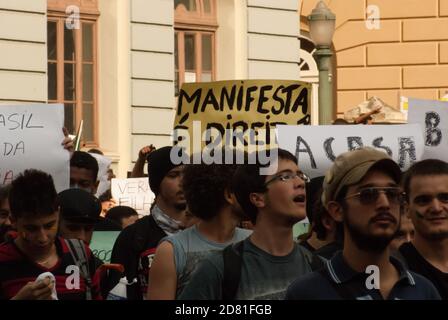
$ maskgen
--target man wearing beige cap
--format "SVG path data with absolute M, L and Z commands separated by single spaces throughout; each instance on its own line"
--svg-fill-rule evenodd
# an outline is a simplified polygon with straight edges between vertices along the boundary
M 297 279 L 288 289 L 286 299 L 327 299 L 334 300 L 345 299 L 368 300 L 397 299 L 440 299 L 438 292 L 427 279 L 406 269 L 400 262 L 389 254 L 389 244 L 398 230 L 400 223 L 400 214 L 404 204 L 404 194 L 399 186 L 401 175 L 400 167 L 384 152 L 371 148 L 364 148 L 344 153 L 337 157 L 324 179 L 322 201 L 329 213 L 335 220 L 344 224 L 344 248 L 325 264 L 322 269 Z

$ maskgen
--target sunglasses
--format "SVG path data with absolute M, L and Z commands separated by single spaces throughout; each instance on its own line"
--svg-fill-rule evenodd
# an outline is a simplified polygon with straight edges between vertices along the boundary
M 370 205 L 376 203 L 381 193 L 384 193 L 391 204 L 402 204 L 405 199 L 405 194 L 400 188 L 396 187 L 371 187 L 369 188 L 365 188 L 361 190 L 357 193 L 348 196 L 344 198 L 347 199 L 355 197 L 359 197 L 361 204 L 366 205 Z
M 304 181 L 306 183 L 310 182 L 310 178 L 304 173 L 300 171 L 299 172 L 293 173 L 285 173 L 275 176 L 271 179 L 267 181 L 264 185 L 265 186 L 275 181 L 279 180 L 283 182 L 291 181 L 295 178 L 297 177 Z

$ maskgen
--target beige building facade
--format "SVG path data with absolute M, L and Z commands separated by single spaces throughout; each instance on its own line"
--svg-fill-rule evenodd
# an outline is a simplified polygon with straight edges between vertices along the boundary
M 336 29 L 333 39 L 333 44 L 336 55 L 335 84 L 337 112 L 339 116 L 344 112 L 373 96 L 379 97 L 386 103 L 395 107 L 399 107 L 399 97 L 403 96 L 427 99 L 439 99 L 447 93 L 448 83 L 447 73 L 448 69 L 448 0 L 331 0 L 325 2 L 336 16 Z M 318 1 L 314 0 L 303 0 L 300 5 L 301 31 L 308 31 L 306 19 Z
M 279 79 L 304 80 L 313 83 L 312 123 L 317 124 L 318 104 L 318 71 L 312 55 L 314 46 L 310 39 L 306 17 L 317 4 L 317 0 L 34 0 L 0 0 L 0 104 L 13 104 L 57 102 L 64 103 L 74 132 L 82 118 L 86 122 L 89 136 L 86 148 L 97 147 L 113 160 L 113 166 L 119 177 L 124 177 L 131 169 L 140 148 L 151 143 L 159 147 L 169 144 L 176 103 L 176 89 L 184 81 L 248 79 Z M 338 115 L 373 96 L 377 96 L 391 106 L 398 106 L 399 96 L 436 99 L 444 95 L 448 87 L 448 79 L 445 75 L 448 70 L 448 0 L 332 0 L 326 2 L 337 18 L 333 46 L 334 51 L 333 70 L 335 110 Z M 79 30 L 68 31 L 64 19 L 76 17 L 82 22 Z M 195 52 L 189 67 L 188 54 L 194 48 Z
M 98 147 L 113 160 L 113 166 L 118 177 L 124 177 L 130 171 L 140 148 L 151 143 L 158 147 L 170 144 L 170 136 L 174 118 L 176 99 L 175 91 L 180 79 L 192 82 L 191 74 L 200 76 L 199 70 L 178 69 L 179 56 L 185 55 L 187 64 L 187 36 L 194 36 L 194 45 L 201 45 L 200 35 L 204 32 L 213 38 L 211 50 L 212 60 L 209 80 L 249 79 L 299 79 L 299 0 L 32 0 L 0 0 L 0 104 L 42 103 L 51 102 L 64 103 L 68 125 L 74 134 L 83 118 L 87 139 L 85 148 Z M 214 22 L 206 28 L 194 18 L 191 25 L 177 18 L 179 14 L 188 17 L 189 13 L 208 14 Z M 196 60 L 205 71 L 207 61 L 200 62 L 200 47 L 196 47 Z M 178 37 L 182 34 L 185 40 L 182 44 L 184 52 L 179 47 Z M 76 26 L 76 18 L 82 23 L 72 30 L 68 25 Z M 206 52 L 202 43 L 202 55 Z

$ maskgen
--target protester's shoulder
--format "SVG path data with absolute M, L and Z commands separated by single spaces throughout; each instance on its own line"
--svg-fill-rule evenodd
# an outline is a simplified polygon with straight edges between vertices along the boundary
M 171 235 L 166 236 L 160 240 L 160 243 L 164 242 L 168 242 L 172 244 L 173 246 L 182 245 L 187 245 L 188 243 L 191 239 L 191 237 L 194 237 L 194 230 L 195 226 L 192 226 L 188 228 L 180 231 Z
M 137 238 L 142 237 L 146 237 L 151 231 L 151 220 L 153 220 L 153 218 L 149 215 L 147 215 L 139 219 L 134 223 L 128 226 L 120 232 L 120 233 L 117 238 L 116 242 L 119 243 L 130 241 Z
M 291 283 L 289 287 L 288 287 L 286 299 L 306 299 L 311 298 L 319 295 L 314 292 L 321 290 L 328 291 L 328 281 L 324 278 L 320 272 L 310 272 L 299 277 Z
M 130 225 L 123 229 L 120 233 L 120 235 L 122 234 L 126 235 L 127 234 L 132 234 L 138 231 L 143 230 L 144 230 L 150 227 L 152 220 L 153 222 L 153 218 L 151 215 L 147 215 L 139 219 L 134 223 Z
M 422 293 L 424 292 L 426 296 L 432 299 L 440 299 L 440 295 L 439 295 L 438 291 L 432 282 L 422 275 L 419 274 L 412 271 L 408 271 L 415 283 L 415 286 L 418 291 Z

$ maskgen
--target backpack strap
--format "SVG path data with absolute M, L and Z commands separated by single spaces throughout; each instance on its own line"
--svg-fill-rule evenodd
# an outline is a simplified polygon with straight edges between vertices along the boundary
M 92 280 L 90 274 L 89 266 L 88 261 L 87 254 L 83 240 L 73 239 L 64 239 L 69 249 L 71 255 L 75 263 L 78 267 L 86 283 L 86 300 L 92 300 Z
M 244 240 L 228 246 L 223 250 L 224 272 L 223 279 L 221 284 L 222 290 L 222 300 L 234 300 L 238 289 L 241 276 L 242 258 L 243 251 L 244 247 Z

